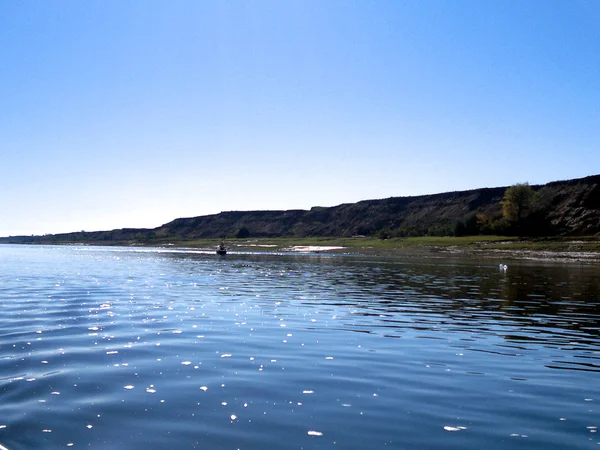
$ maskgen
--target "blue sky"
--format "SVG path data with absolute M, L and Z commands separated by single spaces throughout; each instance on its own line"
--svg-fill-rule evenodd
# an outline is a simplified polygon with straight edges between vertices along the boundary
M 172 1 L 42 1 L 0 1 L 0 236 L 158 226 L 173 219 L 235 210 L 311 208 L 367 199 L 424 194 L 527 182 L 534 184 L 600 173 L 600 3 L 595 0 L 544 1 L 406 0 Z

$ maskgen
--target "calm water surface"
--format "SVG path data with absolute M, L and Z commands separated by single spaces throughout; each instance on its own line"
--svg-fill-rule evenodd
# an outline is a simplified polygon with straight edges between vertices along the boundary
M 498 270 L 498 261 L 391 259 L 342 255 L 232 254 L 222 258 L 212 254 L 120 248 L 0 246 L 0 443 L 11 450 L 76 448 L 99 449 L 366 449 L 463 448 L 600 449 L 600 273 L 600 267 L 589 265 L 510 262 L 506 272 Z

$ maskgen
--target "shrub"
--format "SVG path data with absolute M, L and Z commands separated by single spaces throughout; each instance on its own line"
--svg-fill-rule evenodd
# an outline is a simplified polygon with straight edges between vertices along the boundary
M 378 239 L 382 239 L 383 240 L 388 239 L 390 238 L 392 234 L 391 230 L 384 228 L 385 229 L 380 229 L 377 233 L 377 235 Z
M 243 239 L 248 238 L 250 235 L 250 231 L 245 227 L 241 227 L 237 232 L 235 236 L 236 238 Z

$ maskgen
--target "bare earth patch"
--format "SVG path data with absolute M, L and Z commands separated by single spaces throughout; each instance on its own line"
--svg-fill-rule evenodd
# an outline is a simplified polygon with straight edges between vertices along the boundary
M 321 252 L 344 249 L 346 247 L 338 246 L 319 246 L 309 245 L 307 246 L 294 246 L 284 250 L 287 251 L 300 252 Z

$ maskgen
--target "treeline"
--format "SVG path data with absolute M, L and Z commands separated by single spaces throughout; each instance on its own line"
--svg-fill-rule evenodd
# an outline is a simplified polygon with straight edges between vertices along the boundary
M 544 197 L 539 195 L 526 183 L 521 183 L 507 188 L 501 203 L 501 214 L 489 215 L 479 212 L 472 212 L 465 218 L 457 222 L 453 234 L 457 236 L 474 235 L 518 235 L 534 237 L 539 236 L 544 236 L 552 234 L 552 224 L 547 212 L 550 205 Z
M 469 212 L 453 224 L 447 223 L 430 226 L 426 229 L 414 227 L 402 227 L 392 230 L 384 227 L 375 234 L 381 239 L 387 239 L 393 237 L 444 236 L 500 235 L 505 236 L 519 236 L 532 237 L 549 236 L 560 234 L 559 230 L 552 221 L 551 213 L 556 196 L 539 187 L 538 193 L 527 183 L 519 183 L 506 189 L 497 209 L 487 213 L 480 209 Z

